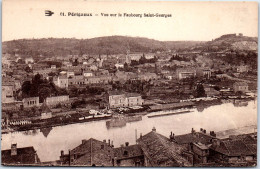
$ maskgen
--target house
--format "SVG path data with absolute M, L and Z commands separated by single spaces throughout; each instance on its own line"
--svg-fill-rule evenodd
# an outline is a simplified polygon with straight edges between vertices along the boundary
M 51 69 L 56 69 L 56 65 L 51 65 Z
M 46 100 L 46 105 L 49 106 L 55 106 L 59 104 L 63 105 L 68 104 L 69 100 L 69 96 L 67 95 L 62 95 L 64 96 L 59 96 L 47 97 Z
M 192 68 L 179 68 L 176 70 L 177 78 L 180 80 L 187 78 L 191 78 L 196 76 L 196 70 Z
M 39 97 L 27 97 L 29 98 L 25 98 L 21 101 L 23 102 L 23 107 L 25 108 L 38 107 L 39 105 Z
M 191 167 L 192 165 L 192 158 L 189 153 L 186 153 L 186 151 L 185 147 L 177 144 L 172 137 L 168 138 L 158 133 L 157 133 L 155 128 L 153 128 L 153 130 L 147 134 L 143 136 L 139 136 L 141 137 L 137 140 L 138 146 L 139 144 L 141 148 L 144 153 L 144 166 L 149 167 Z
M 83 74 L 84 77 L 92 77 L 93 76 L 93 72 L 91 71 L 84 71 Z
M 115 66 L 117 69 L 120 68 L 124 68 L 124 64 L 122 63 L 116 63 Z
M 84 85 L 85 83 L 85 81 L 84 76 L 80 75 L 76 75 L 78 76 L 70 77 L 68 80 L 69 85 Z
M 103 84 L 108 84 L 111 80 L 112 82 L 112 77 L 109 75 L 99 75 L 101 76 L 86 77 L 85 80 L 85 84 L 98 84 L 102 83 Z
M 233 85 L 233 89 L 235 93 L 240 91 L 241 92 L 246 93 L 244 92 L 248 92 L 248 84 L 245 82 L 235 82 Z
M 209 149 L 210 145 L 212 144 L 212 140 L 216 139 L 216 135 L 214 131 L 210 131 L 209 135 L 208 133 L 207 135 L 206 130 L 201 128 L 200 131 L 201 132 L 196 132 L 192 129 L 191 133 L 180 135 L 175 136 L 175 141 L 180 145 L 182 145 L 186 147 L 187 149 L 188 150 L 193 153 L 194 164 L 203 163 L 208 163 L 208 159 L 210 154 Z
M 144 155 L 140 145 L 129 145 L 128 141 L 127 143 L 126 141 L 125 146 L 117 147 L 119 148 L 114 148 L 114 156 L 113 160 L 114 162 L 113 166 L 120 167 L 143 167 L 144 165 Z
M 136 75 L 134 74 L 136 73 L 131 72 L 117 71 L 115 74 L 115 78 L 112 80 L 116 81 L 120 81 L 120 82 L 129 80 Z
M 257 149 L 256 148 L 256 143 L 252 146 L 245 144 L 246 143 L 239 139 L 234 139 L 228 140 L 230 139 L 226 140 L 213 140 L 213 142 L 211 146 L 210 147 L 213 160 L 220 160 L 224 162 L 232 163 L 238 162 L 251 161 L 256 160 Z
M 203 84 L 203 87 L 205 91 L 206 96 L 209 97 L 219 96 L 220 94 L 220 92 L 216 90 L 211 86 L 206 84 Z
M 35 165 L 40 163 L 40 160 L 38 156 L 36 151 L 35 151 L 34 147 L 27 147 L 17 148 L 17 144 L 12 144 L 11 147 L 11 149 L 3 150 L 1 152 L 1 159 L 2 165 L 23 165 Z
M 246 65 L 240 65 L 239 67 L 238 65 L 236 69 L 238 73 L 248 72 L 249 71 L 249 67 Z
M 190 149 L 190 144 L 193 143 L 199 142 L 205 145 L 213 144 L 212 143 L 212 139 L 215 139 L 216 137 L 215 133 L 216 132 L 212 131 L 208 134 L 205 132 L 207 131 L 201 128 L 200 131 L 201 132 L 196 132 L 196 131 L 192 129 L 190 133 L 181 135 L 176 135 L 175 138 L 176 142 L 181 145 L 183 145 L 187 147 L 187 149 Z
M 198 68 L 196 72 L 196 75 L 202 77 L 209 79 L 211 76 L 211 70 L 206 68 L 201 69 L 203 68 Z
M 87 84 L 99 84 L 101 82 L 99 77 L 97 76 L 91 76 L 93 77 L 89 76 L 91 77 L 87 77 L 84 79 L 84 83 Z
M 33 74 L 35 75 L 39 74 L 44 76 L 44 77 L 48 76 L 48 74 L 54 71 L 54 70 L 50 68 L 45 68 L 47 69 L 43 69 L 33 70 Z
M 14 95 L 15 91 L 15 88 L 14 83 L 10 82 L 3 82 L 2 85 L 2 103 L 11 103 L 15 101 Z
M 75 75 L 74 71 L 67 71 L 67 75 L 68 79 L 70 77 L 76 76 Z
M 34 59 L 31 57 L 27 58 L 25 58 L 25 62 L 26 64 L 33 63 L 34 63 Z
M 62 150 L 61 153 L 60 159 L 63 165 L 78 166 L 113 166 L 113 160 L 112 162 L 113 154 L 113 145 L 111 144 L 109 139 L 108 144 L 105 139 L 103 142 L 92 138 L 91 138 L 87 140 L 82 140 L 82 143 L 78 146 L 71 150 L 67 156 Z
M 157 80 L 158 78 L 158 77 L 155 73 L 151 73 L 147 72 L 148 73 L 138 74 L 138 79 L 141 80 L 146 81 L 153 80 Z
M 112 91 L 110 92 L 109 93 L 109 106 L 110 108 L 127 107 L 132 106 L 143 105 L 143 101 L 144 102 L 140 94 L 132 93 L 124 93 L 117 91 Z
M 89 70 L 96 71 L 98 70 L 98 66 L 97 66 L 93 64 L 89 67 L 91 69 Z
M 62 88 L 68 88 L 69 82 L 67 76 L 58 76 L 58 78 L 53 80 L 54 84 L 59 87 Z

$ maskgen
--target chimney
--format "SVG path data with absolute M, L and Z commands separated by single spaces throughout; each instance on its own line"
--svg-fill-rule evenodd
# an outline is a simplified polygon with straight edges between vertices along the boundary
M 69 167 L 71 164 L 71 150 L 70 149 L 68 150 L 69 154 Z
M 140 139 L 142 139 L 142 133 L 140 133 Z
M 193 129 L 192 127 L 191 133 L 195 133 L 194 127 Z
M 87 140 L 83 139 L 82 142 L 82 144 L 85 144 Z
M 206 134 L 206 130 L 204 128 L 203 133 Z
M 214 131 L 210 131 L 210 135 L 214 137 L 216 137 L 216 133 Z
M 61 156 L 64 156 L 64 152 L 65 151 L 61 150 Z
M 220 145 L 220 140 L 216 139 L 213 139 L 212 142 L 212 146 L 215 147 L 216 147 Z
M 203 128 L 200 128 L 200 131 L 203 132 Z
M 129 146 L 129 142 L 125 142 L 125 145 L 126 147 Z
M 110 138 L 108 141 L 108 145 L 110 146 Z
M 36 163 L 38 163 L 37 155 L 36 150 L 34 154 L 35 162 Z
M 11 156 L 13 156 L 17 155 L 17 144 L 11 144 Z
M 153 132 L 156 132 L 156 128 L 154 126 L 152 129 Z
M 111 143 L 111 147 L 114 147 L 113 142 L 112 140 Z
M 104 138 L 103 143 L 106 143 L 106 139 L 105 140 Z
M 170 141 L 174 141 L 175 139 L 174 134 L 175 133 L 171 132 L 170 139 Z

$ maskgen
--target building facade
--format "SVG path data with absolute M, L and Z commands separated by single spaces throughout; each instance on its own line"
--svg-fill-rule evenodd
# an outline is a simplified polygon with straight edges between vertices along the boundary
M 142 95 L 131 93 L 121 93 L 111 92 L 109 95 L 109 106 L 110 108 L 127 107 L 141 105 L 143 105 L 143 101 L 144 102 L 141 96 Z

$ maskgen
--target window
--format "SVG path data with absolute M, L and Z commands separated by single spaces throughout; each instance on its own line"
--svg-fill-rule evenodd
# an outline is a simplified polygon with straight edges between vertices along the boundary
M 128 155 L 128 151 L 124 151 L 123 155 L 126 156 Z

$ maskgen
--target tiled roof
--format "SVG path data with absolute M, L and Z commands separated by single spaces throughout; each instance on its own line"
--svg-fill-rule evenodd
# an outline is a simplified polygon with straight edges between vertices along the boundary
M 143 154 L 143 152 L 140 146 L 141 145 L 130 145 L 132 146 L 127 146 L 116 148 L 114 150 L 114 157 L 116 157 L 118 159 L 122 159 L 135 157 L 142 156 Z
M 137 140 L 141 147 L 143 151 L 145 156 L 148 158 L 151 163 L 151 165 L 155 167 L 164 166 L 177 166 L 175 167 L 184 166 L 192 166 L 190 162 L 181 156 L 182 151 L 184 151 L 184 148 L 176 143 L 172 142 L 166 137 L 159 134 L 154 131 L 151 132 L 143 136 Z
M 6 165 L 11 164 L 9 165 L 16 164 L 27 164 L 27 165 L 31 164 L 35 164 L 35 151 L 33 147 L 24 147 L 22 148 L 17 148 L 17 155 L 15 155 L 11 156 L 11 149 L 6 150 L 2 150 L 1 158 L 3 166 L 4 165 Z M 37 162 L 40 162 L 40 160 L 37 155 L 36 160 L 37 158 Z
M 249 155 L 253 155 L 254 153 L 245 145 L 243 141 L 239 140 L 224 140 L 226 141 L 221 141 L 219 145 L 217 146 L 212 145 L 211 148 L 212 149 L 219 153 L 224 154 L 228 156 L 236 156 Z
M 82 154 L 88 153 L 92 150 L 90 150 L 91 145 L 93 147 L 98 147 L 98 149 L 101 149 L 101 145 L 105 145 L 108 146 L 108 144 L 98 140 L 91 138 L 87 140 L 83 143 L 78 146 L 72 150 L 71 149 L 71 154 L 73 154 L 77 153 L 81 154 L 84 153 Z
M 126 96 L 129 97 L 137 97 L 142 96 L 140 94 L 136 93 L 126 93 Z
M 177 143 L 182 144 L 194 143 L 199 142 L 206 145 L 211 143 L 211 140 L 215 138 L 215 137 L 205 134 L 201 132 L 194 132 L 196 133 L 192 133 L 181 135 L 179 135 L 175 136 L 175 141 L 176 139 Z
M 107 93 L 111 96 L 114 95 L 121 95 L 126 94 L 122 91 L 116 90 L 112 91 L 110 91 Z
M 77 154 L 77 158 L 73 161 L 72 165 L 81 166 L 91 166 L 89 165 L 94 164 L 97 166 L 103 166 L 101 165 L 108 166 L 112 166 L 112 161 L 113 149 L 108 144 L 101 141 L 95 140 L 97 139 L 90 138 L 90 139 L 85 141 L 81 144 L 72 150 L 71 149 L 71 154 Z M 102 145 L 104 146 L 102 149 Z

